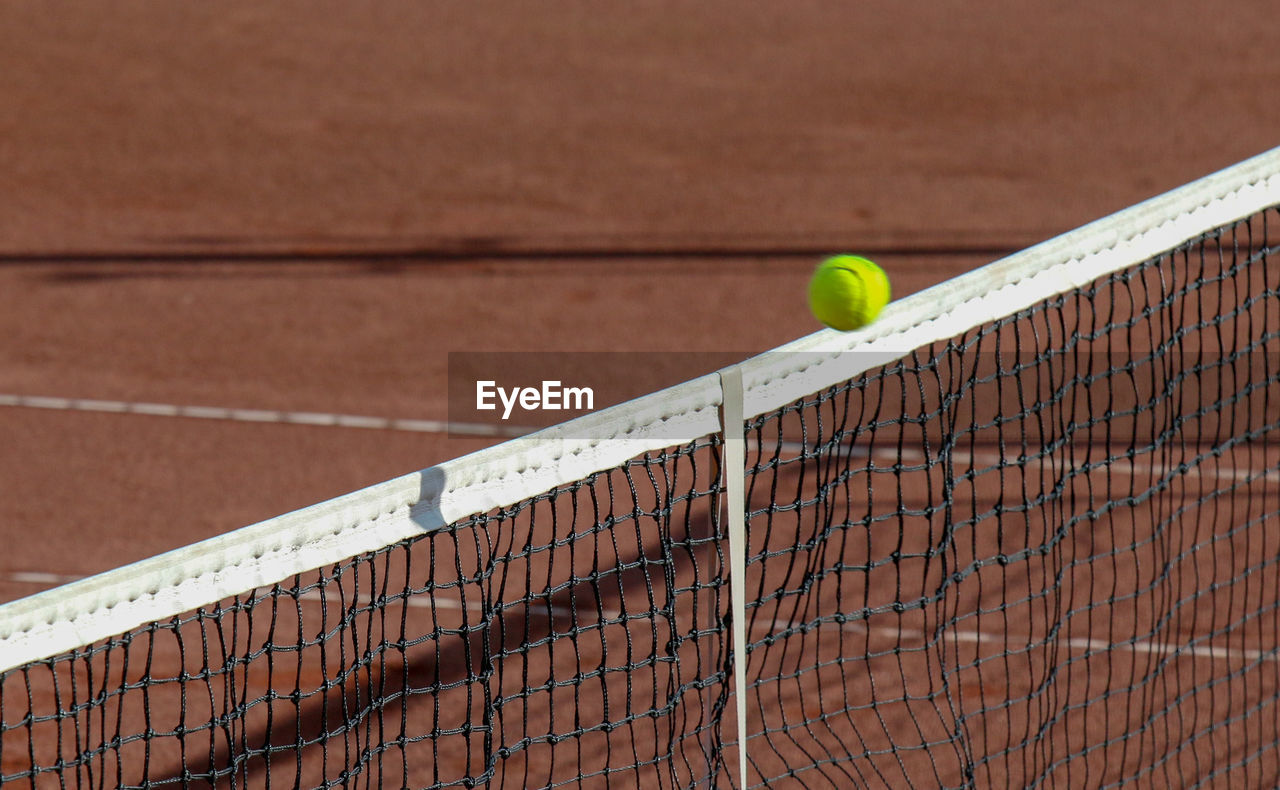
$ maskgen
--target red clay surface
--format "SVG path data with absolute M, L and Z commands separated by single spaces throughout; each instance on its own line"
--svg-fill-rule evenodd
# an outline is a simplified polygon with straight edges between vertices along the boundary
M 1273 146 L 1280 113 L 1267 88 L 1280 73 L 1268 3 L 1239 4 L 1228 17 L 1187 1 L 1155 14 L 1139 3 L 1101 4 L 1031 12 L 1011 1 L 982 15 L 951 1 L 928 11 L 773 3 L 744 13 L 737 4 L 656 4 L 607 12 L 582 2 L 532 13 L 513 3 L 499 13 L 431 3 L 372 7 L 234 4 L 180 9 L 156 2 L 58 12 L 17 5 L 0 10 L 0 106 L 0 256 L 26 261 L 0 267 L 0 393 L 443 419 L 446 352 L 460 350 L 762 350 L 816 329 L 801 300 L 806 277 L 820 249 L 878 251 L 901 296 L 997 257 L 996 250 L 936 258 L 910 249 L 1020 248 Z M 102 570 L 475 449 L 478 444 L 417 435 L 0 409 L 0 533 L 6 547 L 2 570 L 78 574 Z M 555 250 L 729 250 L 711 258 L 578 259 Z M 505 250 L 513 259 L 372 258 L 378 251 Z M 244 262 L 240 257 L 289 251 L 352 254 L 343 262 Z M 34 592 L 39 585 L 5 583 L 4 598 Z M 552 253 L 522 261 L 522 248 Z M 182 251 L 202 260 L 166 262 Z
M 1278 29 L 1270 2 L 1250 0 L 1216 12 L 1201 3 L 1087 3 L 1045 9 L 1005 0 L 978 14 L 962 1 L 896 8 L 808 3 L 656 3 L 608 10 L 583 2 L 481 9 L 444 3 L 363 6 L 235 3 L 182 7 L 153 2 L 58 9 L 6 4 L 0 12 L 0 393 L 444 420 L 447 352 L 465 350 L 765 350 L 818 328 L 803 306 L 804 281 L 822 251 L 866 251 L 886 265 L 899 297 L 1280 144 Z M 24 574 L 85 575 L 130 562 L 474 450 L 488 442 L 422 434 L 0 408 L 0 601 L 50 586 Z

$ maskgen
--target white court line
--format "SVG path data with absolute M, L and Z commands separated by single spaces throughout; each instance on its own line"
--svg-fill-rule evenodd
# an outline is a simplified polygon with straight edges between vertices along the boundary
M 1195 464 L 1189 464 L 1184 474 L 1188 477 L 1239 482 L 1250 480 L 1280 481 L 1280 470 L 1262 470 L 1227 468 L 1205 468 L 1210 457 L 1205 457 Z M 1164 477 L 1180 471 L 1179 466 L 1175 465 L 1140 463 L 1125 463 L 1123 458 L 1118 458 L 1114 464 L 1090 467 L 1089 473 L 1106 472 L 1129 474 L 1137 476 L 1153 476 Z M 972 464 L 976 461 L 994 466 L 1001 462 L 1001 456 L 997 453 L 973 453 L 957 452 L 952 456 L 963 463 Z
M 1164 656 L 1170 655 L 1233 661 L 1280 661 L 1280 646 L 1268 650 L 1228 648 L 1209 645 L 1180 645 L 1172 643 L 1141 640 L 1112 643 L 1106 640 L 1083 637 L 1057 638 L 1047 643 L 1042 640 L 1035 643 L 1038 647 L 1064 646 L 1075 651 L 1111 651 Z M 1033 646 L 1031 638 L 1025 635 L 1004 635 L 991 632 L 956 630 L 943 630 L 939 640 L 960 643 L 997 644 L 1016 648 Z M 839 630 L 854 633 L 866 633 L 898 643 L 902 641 L 927 642 L 929 636 L 917 629 L 878 626 L 869 628 L 861 623 L 842 623 Z M 764 626 L 774 632 L 794 629 L 804 624 L 790 621 L 774 620 L 757 623 L 757 627 Z M 833 625 L 837 623 L 821 623 L 819 627 Z
M 515 438 L 530 433 L 535 429 L 522 426 L 505 426 L 432 420 L 402 419 L 328 413 L 247 409 L 54 397 L 0 394 L 0 407 L 31 408 L 51 410 L 127 414 L 164 417 L 177 417 L 254 423 L 283 424 L 428 433 L 449 433 L 485 437 Z
M 15 571 L 0 576 L 0 580 L 8 582 L 23 584 L 58 585 L 65 584 L 80 580 L 83 576 L 30 571 Z
M 1158 655 L 1180 655 L 1225 660 L 1259 660 L 1280 661 L 1280 647 L 1270 650 L 1224 648 L 1210 645 L 1182 645 L 1142 640 L 1129 641 L 1114 644 L 1105 640 L 1081 637 L 1055 639 L 1052 644 L 1065 646 L 1076 651 L 1116 651 Z M 943 638 L 958 642 L 983 643 L 1006 643 L 1003 639 L 991 633 L 968 631 L 944 632 Z M 1016 639 L 1014 645 L 1032 644 L 1026 637 Z M 896 629 L 884 629 L 896 633 Z M 1041 643 L 1046 647 L 1050 645 Z
M 1233 467 L 1206 469 L 1206 462 L 1210 459 L 1204 458 L 1201 463 L 1188 466 L 1185 472 L 1186 477 L 1239 482 L 1254 480 L 1280 483 L 1280 470 L 1262 470 L 1238 469 Z M 1115 464 L 1091 467 L 1089 473 L 1109 472 L 1115 474 L 1128 474 L 1138 476 L 1156 476 L 1163 477 L 1179 471 L 1179 466 L 1133 462 L 1125 463 L 1125 458 L 1118 458 Z M 854 457 L 864 458 L 874 454 L 875 458 L 897 460 L 918 464 L 924 463 L 927 459 L 923 452 L 908 448 L 900 453 L 896 448 L 879 448 L 870 453 L 865 447 L 841 446 L 840 451 L 849 453 Z M 973 465 L 975 462 L 994 467 L 1004 462 L 1008 466 L 1022 465 L 997 453 L 972 453 L 964 451 L 953 451 L 949 457 L 958 463 Z M 797 442 L 783 442 L 779 445 L 764 445 L 766 453 L 778 446 L 783 452 L 798 456 L 805 452 L 813 453 L 814 449 Z M 1025 465 L 1043 466 L 1049 462 L 1041 459 L 1028 459 Z M 933 458 L 935 463 L 940 459 L 936 453 Z
M 315 412 L 262 410 L 218 407 L 21 395 L 0 393 L 0 407 L 7 407 L 189 418 L 265 424 L 282 424 L 423 433 L 443 433 L 492 438 L 515 438 L 534 432 L 536 428 L 418 419 L 403 419 Z M 1269 482 L 1280 482 L 1280 470 L 1267 471 L 1230 468 L 1206 469 L 1203 463 L 1187 469 L 1185 476 L 1239 482 L 1252 479 Z M 1093 468 L 1090 473 L 1108 471 L 1118 474 L 1166 476 L 1178 470 L 1176 466 L 1136 463 Z M 876 449 L 873 454 L 876 458 L 897 459 L 910 463 L 923 463 L 926 459 L 923 452 L 907 448 L 900 453 L 894 447 Z M 953 450 L 950 457 L 958 463 L 996 465 L 1003 459 L 998 453 L 973 453 Z M 796 455 L 813 450 L 798 442 L 785 441 L 779 444 L 766 444 L 764 450 L 769 453 L 777 446 L 785 453 Z M 865 447 L 839 448 L 858 457 L 867 457 L 869 453 Z M 1031 464 L 1046 463 L 1033 458 Z M 749 443 L 748 454 L 754 449 Z

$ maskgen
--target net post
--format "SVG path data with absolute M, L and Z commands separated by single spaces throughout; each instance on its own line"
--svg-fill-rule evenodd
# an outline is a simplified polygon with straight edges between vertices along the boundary
M 729 579 L 731 590 L 733 657 L 733 689 L 736 702 L 737 721 L 739 782 L 742 790 L 747 788 L 746 622 L 745 613 L 746 558 L 745 533 L 745 473 L 744 396 L 742 370 L 738 365 L 719 370 L 722 393 L 721 421 L 724 440 L 724 472 L 726 523 L 730 547 Z

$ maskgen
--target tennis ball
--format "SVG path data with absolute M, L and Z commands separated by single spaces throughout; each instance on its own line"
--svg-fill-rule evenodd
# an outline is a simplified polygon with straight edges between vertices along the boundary
M 823 260 L 818 266 L 810 282 L 808 292 L 810 308 L 816 318 L 828 326 L 841 331 L 850 331 L 871 323 L 890 300 L 890 285 L 886 273 L 877 265 L 868 259 L 851 255 L 837 255 Z

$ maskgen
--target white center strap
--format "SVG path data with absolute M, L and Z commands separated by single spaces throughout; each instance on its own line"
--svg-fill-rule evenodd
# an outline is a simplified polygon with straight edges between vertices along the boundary
M 729 540 L 732 632 L 733 646 L 733 683 L 736 702 L 739 767 L 739 787 L 745 790 L 747 786 L 746 616 L 745 474 L 744 397 L 741 368 L 734 366 L 719 371 L 722 390 L 722 419 L 724 442 L 724 475 L 727 531 Z

